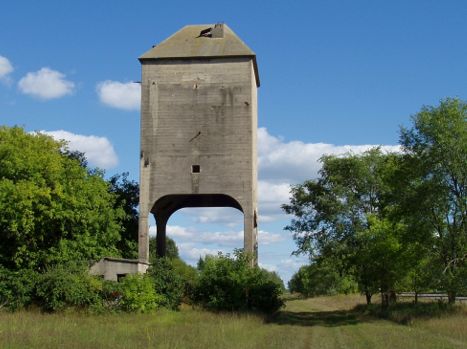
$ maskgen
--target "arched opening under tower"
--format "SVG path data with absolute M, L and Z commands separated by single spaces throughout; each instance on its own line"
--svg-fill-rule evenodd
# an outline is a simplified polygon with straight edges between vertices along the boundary
M 176 194 L 172 195 L 167 195 L 157 200 L 154 205 L 151 211 L 155 218 L 156 222 L 156 254 L 161 257 L 165 256 L 166 249 L 167 223 L 170 217 L 178 210 L 189 208 L 231 208 L 236 209 L 243 213 L 243 209 L 237 200 L 228 195 L 222 194 Z

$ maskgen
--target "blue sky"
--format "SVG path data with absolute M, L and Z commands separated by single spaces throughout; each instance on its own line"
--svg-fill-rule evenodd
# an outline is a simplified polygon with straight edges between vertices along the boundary
M 260 236 L 260 263 L 270 269 L 275 269 L 287 280 L 304 260 L 289 256 L 295 247 L 290 235 L 282 230 L 290 218 L 282 215 L 279 206 L 287 200 L 288 186 L 314 176 L 319 168 L 318 158 L 324 153 L 359 152 L 371 145 L 386 145 L 390 151 L 398 143 L 398 126 L 410 124 L 409 117 L 418 111 L 422 105 L 433 105 L 446 96 L 467 98 L 467 2 L 446 0 L 366 1 L 199 1 L 30 1 L 17 0 L 2 2 L 0 14 L 0 124 L 24 126 L 28 131 L 43 130 L 70 141 L 70 146 L 86 152 L 92 164 L 105 168 L 108 175 L 129 171 L 131 178 L 138 179 L 139 128 L 138 85 L 128 83 L 140 80 L 140 67 L 137 57 L 185 25 L 220 22 L 226 22 L 257 54 L 261 84 L 259 91 Z M 242 215 L 232 209 L 178 211 L 171 219 L 169 232 L 178 242 L 183 257 L 191 263 L 201 254 L 220 249 L 227 252 L 242 245 Z

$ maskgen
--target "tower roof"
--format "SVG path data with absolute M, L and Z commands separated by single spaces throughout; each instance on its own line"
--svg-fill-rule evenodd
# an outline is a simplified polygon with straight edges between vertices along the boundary
M 143 54 L 139 59 L 141 62 L 155 60 L 180 59 L 199 58 L 246 57 L 251 57 L 253 60 L 257 86 L 260 85 L 255 53 L 225 24 L 219 24 L 211 25 L 187 25 L 162 42 Z

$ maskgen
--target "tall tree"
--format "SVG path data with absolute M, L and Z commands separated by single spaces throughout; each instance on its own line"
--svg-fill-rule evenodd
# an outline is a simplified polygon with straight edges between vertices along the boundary
M 467 290 L 467 196 L 467 104 L 457 99 L 445 99 L 436 107 L 423 107 L 420 112 L 412 117 L 413 123 L 412 128 L 401 128 L 401 143 L 405 152 L 405 162 L 403 178 L 405 178 L 403 208 L 407 221 L 410 225 L 411 231 L 430 243 L 432 257 L 440 267 L 438 277 L 449 296 L 449 301 L 453 303 L 457 292 Z
M 139 213 L 138 209 L 139 201 L 139 186 L 137 182 L 129 179 L 128 177 L 129 173 L 126 172 L 121 174 L 117 174 L 109 178 L 110 190 L 116 197 L 114 207 L 118 209 L 118 208 L 122 207 L 126 214 L 121 223 L 122 227 L 121 234 L 121 239 L 118 241 L 117 246 L 121 253 L 122 257 L 127 258 L 138 258 L 138 221 Z
M 398 278 L 402 278 L 404 271 L 393 258 L 403 259 L 406 255 L 403 251 L 403 246 L 399 243 L 404 227 L 390 219 L 392 194 L 394 190 L 392 178 L 397 166 L 398 154 L 383 154 L 380 149 L 374 148 L 361 155 L 348 154 L 344 157 L 332 156 L 324 156 L 321 160 L 323 165 L 318 179 L 307 181 L 291 188 L 291 203 L 283 206 L 285 212 L 294 216 L 290 225 L 285 228 L 292 231 L 298 247 L 297 252 L 309 254 L 312 260 L 320 258 L 332 258 L 341 263 L 346 272 L 353 274 L 361 289 L 366 294 L 368 303 L 371 299 L 371 295 L 379 289 L 383 296 L 383 305 L 387 306 L 388 294 L 393 288 Z
M 119 255 L 115 245 L 119 238 L 120 222 L 124 215 L 123 210 L 114 207 L 115 197 L 109 190 L 109 186 L 100 171 L 88 171 L 81 161 L 66 153 L 66 144 L 55 141 L 50 137 L 42 134 L 29 134 L 19 127 L 0 127 L 0 264 L 9 268 L 33 268 L 40 269 L 49 264 L 63 261 L 80 259 L 89 260 L 97 259 L 106 255 Z

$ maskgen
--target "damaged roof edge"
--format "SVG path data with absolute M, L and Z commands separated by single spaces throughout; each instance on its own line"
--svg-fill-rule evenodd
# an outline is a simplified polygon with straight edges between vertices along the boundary
M 150 61 L 167 60 L 230 58 L 248 57 L 252 59 L 257 88 L 260 84 L 259 75 L 255 53 L 225 24 L 220 24 L 212 25 L 187 25 L 139 57 L 141 63 Z M 216 35 L 215 30 L 221 25 L 221 36 Z

